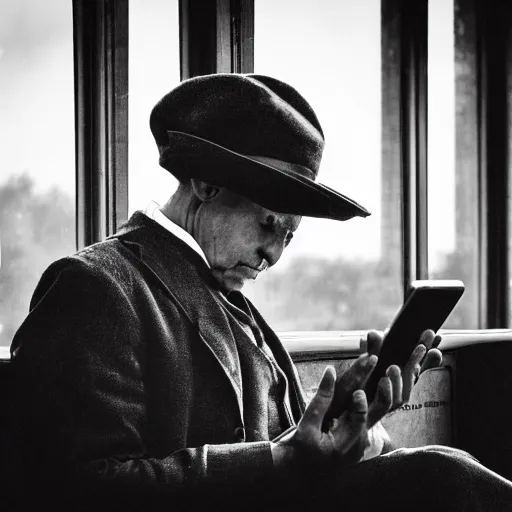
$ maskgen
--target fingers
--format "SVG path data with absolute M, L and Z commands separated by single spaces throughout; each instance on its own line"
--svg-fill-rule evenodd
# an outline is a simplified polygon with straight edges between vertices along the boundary
M 396 365 L 392 365 L 387 369 L 386 374 L 391 382 L 391 389 L 392 393 L 391 398 L 391 409 L 395 409 L 401 406 L 403 402 L 402 392 L 403 388 L 402 376 L 400 368 Z
M 367 335 L 367 334 L 360 338 L 360 354 L 362 355 L 368 352 Z
M 381 347 L 384 336 L 382 332 L 374 330 L 373 329 L 360 338 L 360 354 L 369 353 L 369 354 L 378 355 Z
M 402 389 L 402 396 L 403 402 L 408 402 L 413 388 L 422 372 L 429 369 L 435 368 L 440 366 L 442 362 L 442 353 L 437 348 L 433 348 L 427 351 L 426 347 L 422 344 L 417 346 L 403 370 L 402 375 L 403 388 Z
M 327 366 L 322 377 L 317 391 L 310 402 L 303 415 L 298 426 L 303 430 L 312 431 L 320 430 L 325 415 L 331 404 L 332 399 L 334 395 L 336 376 L 335 369 L 331 366 Z
M 421 362 L 423 359 L 427 350 L 422 343 L 415 348 L 403 370 L 402 375 L 402 380 L 403 384 L 402 391 L 402 398 L 403 402 L 409 402 L 411 391 L 419 376 L 421 367 Z
M 335 441 L 336 447 L 336 451 L 338 455 L 345 455 L 358 443 L 363 439 L 365 434 L 367 439 L 367 429 L 368 405 L 366 395 L 363 390 L 357 390 L 352 394 L 350 403 L 348 408 L 336 423 L 336 425 L 331 431 Z M 363 453 L 366 445 L 362 447 Z
M 437 349 L 442 339 L 440 335 L 435 335 L 432 330 L 425 330 L 420 337 L 420 343 L 426 347 L 426 356 L 422 364 L 420 360 L 421 367 L 420 372 L 421 373 L 424 371 L 441 365 L 442 359 L 442 353 Z
M 426 370 L 438 367 L 442 364 L 442 353 L 436 348 L 432 348 L 434 349 L 429 350 L 421 366 L 420 373 Z
M 384 336 L 380 331 L 372 330 L 367 333 L 366 341 L 367 347 L 367 352 L 371 355 L 378 355 L 380 351 L 383 342 Z
M 420 337 L 419 342 L 405 366 L 402 373 L 403 387 L 402 391 L 403 395 L 403 402 L 409 401 L 412 390 L 419 376 L 424 371 L 439 366 L 442 361 L 442 353 L 436 348 L 440 343 L 442 339 L 440 335 L 436 335 L 431 329 L 423 331 Z
M 369 405 L 367 424 L 370 429 L 389 412 L 393 401 L 393 395 L 391 379 L 387 376 L 380 379 L 375 397 L 370 406 Z
M 418 364 L 403 372 L 402 377 L 403 386 L 402 391 L 402 403 L 409 402 L 412 390 L 418 379 L 420 374 L 420 365 Z
M 435 333 L 430 329 L 426 329 L 428 330 L 423 331 L 421 335 L 418 343 L 423 345 L 427 348 L 427 352 L 432 347 L 436 337 Z
M 328 423 L 332 418 L 340 416 L 347 407 L 355 390 L 363 388 L 377 362 L 377 356 L 365 353 L 359 356 L 355 362 L 342 374 L 338 378 L 336 384 L 334 397 L 332 401 L 331 408 L 326 416 L 323 428 L 325 432 L 328 428 Z
M 383 332 L 372 330 L 360 339 L 360 354 L 368 353 L 370 354 L 379 355 L 379 354 L 387 329 Z M 441 335 L 436 334 L 430 329 L 426 329 L 421 335 L 418 344 L 424 345 L 427 349 L 427 351 L 432 348 L 437 348 L 442 340 Z
M 352 395 L 352 399 L 351 404 L 349 408 L 349 412 L 355 422 L 359 423 L 366 420 L 366 416 L 368 412 L 368 405 L 366 395 L 363 390 L 356 390 Z
M 355 390 L 363 387 L 376 364 L 378 359 L 377 356 L 366 353 L 362 353 L 356 360 L 337 380 L 336 389 L 336 393 L 346 393 L 349 398 Z

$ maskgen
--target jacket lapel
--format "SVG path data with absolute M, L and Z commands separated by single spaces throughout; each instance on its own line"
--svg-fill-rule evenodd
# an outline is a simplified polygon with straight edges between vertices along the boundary
M 201 257 L 186 244 L 141 212 L 136 212 L 119 232 L 112 236 L 131 248 L 135 255 L 150 272 L 152 276 L 197 329 L 200 338 L 210 350 L 219 363 L 230 382 L 235 393 L 241 420 L 243 419 L 242 383 L 240 363 L 235 340 L 225 310 L 220 307 L 217 291 L 209 269 Z
M 304 412 L 306 407 L 306 403 L 297 370 L 289 354 L 276 334 L 266 322 L 254 305 L 246 298 L 245 299 L 256 323 L 260 328 L 267 344 L 270 348 L 277 363 L 287 376 L 290 387 L 290 394 L 293 393 L 295 400 L 290 396 L 290 401 L 294 418 L 298 422 Z

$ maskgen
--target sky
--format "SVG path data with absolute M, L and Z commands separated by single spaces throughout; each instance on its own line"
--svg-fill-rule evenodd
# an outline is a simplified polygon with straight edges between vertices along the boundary
M 327 143 L 318 180 L 359 201 L 373 213 L 372 217 L 341 223 L 327 220 L 305 219 L 283 259 L 283 266 L 296 255 L 306 253 L 330 257 L 342 255 L 348 258 L 375 259 L 380 257 L 380 170 L 381 150 L 380 37 L 380 0 L 255 0 L 255 72 L 275 76 L 295 86 L 313 106 L 324 129 Z M 25 172 L 33 176 L 39 189 L 44 190 L 56 184 L 67 193 L 74 195 L 74 122 L 71 0 L 0 0 L 0 184 L 14 175 Z M 130 0 L 129 131 L 129 212 L 145 207 L 150 198 L 163 204 L 176 185 L 175 179 L 158 166 L 158 153 L 149 129 L 149 114 L 154 104 L 179 82 L 178 3 L 167 0 Z M 454 129 L 454 117 L 453 83 L 452 21 L 449 0 L 431 0 L 429 92 L 429 152 L 431 203 L 430 232 L 433 257 L 454 248 Z
M 23 0 L 18 1 L 0 0 L 0 184 L 13 175 L 26 172 L 33 176 L 40 189 L 46 189 L 56 183 L 65 191 L 74 195 L 74 136 L 72 36 L 71 3 L 64 0 L 42 2 Z

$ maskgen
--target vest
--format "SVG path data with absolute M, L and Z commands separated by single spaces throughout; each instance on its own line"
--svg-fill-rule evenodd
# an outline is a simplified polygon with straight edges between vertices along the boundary
M 230 314 L 229 316 L 237 346 L 240 363 L 242 379 L 242 393 L 244 409 L 245 441 L 250 442 L 271 440 L 294 424 L 288 401 L 288 383 L 285 375 L 276 362 L 270 349 L 264 339 L 261 331 L 251 314 L 248 306 L 242 294 L 238 292 L 231 292 L 228 296 L 228 301 L 223 301 Z

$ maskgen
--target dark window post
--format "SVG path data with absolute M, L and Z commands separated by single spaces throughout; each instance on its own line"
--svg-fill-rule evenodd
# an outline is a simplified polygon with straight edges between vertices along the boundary
M 477 23 L 474 0 L 454 0 L 455 83 L 455 236 L 455 250 L 460 268 L 461 276 L 466 283 L 464 298 L 467 306 L 464 315 L 474 326 L 486 327 L 486 292 L 481 280 L 481 264 L 487 259 L 482 257 L 480 244 L 482 229 L 480 211 L 480 156 L 480 131 L 478 90 Z
M 508 261 L 509 227 L 508 195 L 509 179 L 509 91 L 508 76 L 511 70 L 510 57 L 510 43 L 512 31 L 512 7 L 509 3 L 498 0 L 476 0 L 478 37 L 479 107 L 480 146 L 480 216 L 481 292 L 487 299 L 483 311 L 483 320 L 486 328 L 502 328 L 509 325 L 509 280 Z
M 77 246 L 81 248 L 103 239 L 114 232 L 127 217 L 128 133 L 128 0 L 73 0 L 73 11 L 75 80 L 75 107 L 77 198 Z
M 180 31 L 180 46 L 181 76 L 182 80 L 196 76 L 215 73 L 249 73 L 253 71 L 254 65 L 254 0 L 212 0 L 208 2 L 201 0 L 180 0 L 179 5 Z
M 393 190 L 390 190 L 390 184 L 385 184 L 387 192 L 401 201 L 401 212 L 402 228 L 401 251 L 403 259 L 403 281 L 404 297 L 407 295 L 411 280 L 428 278 L 427 154 L 427 65 L 428 35 L 428 0 L 382 0 L 382 61 L 383 99 L 382 106 L 383 120 L 383 173 L 392 166 L 401 165 L 401 178 L 400 183 L 393 182 Z M 401 198 L 396 190 L 400 187 Z M 397 241 L 390 248 L 398 246 Z
M 411 281 L 415 279 L 428 279 L 428 237 L 427 154 L 427 94 L 428 0 L 419 0 L 412 2 L 406 0 L 401 2 L 401 59 L 402 63 L 401 76 L 402 166 L 402 175 L 404 190 L 404 209 L 403 213 L 404 231 L 404 296 L 406 295 Z
M 381 81 L 382 99 L 381 103 L 382 115 L 381 125 L 382 141 L 381 172 L 381 249 L 384 266 L 383 270 L 388 276 L 391 272 L 395 279 L 402 282 L 402 290 L 404 287 L 404 255 L 403 248 L 404 236 L 403 209 L 404 199 L 401 167 L 402 157 L 402 136 L 400 111 L 401 101 L 401 40 L 400 36 L 401 20 L 401 12 L 399 3 L 395 0 L 382 0 L 381 7 Z

